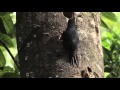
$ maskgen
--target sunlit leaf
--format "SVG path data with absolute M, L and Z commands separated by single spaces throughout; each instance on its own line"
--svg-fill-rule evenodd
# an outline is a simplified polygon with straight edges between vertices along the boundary
M 109 29 L 108 25 L 101 19 L 101 26 L 107 29 Z
M 105 78 L 111 73 L 106 72 L 104 72 L 104 76 Z
M 117 19 L 114 13 L 110 12 L 102 12 L 102 16 L 103 16 L 108 19 L 112 21 L 118 22 L 117 21 Z
M 11 17 L 14 25 L 16 22 L 16 12 L 14 12 L 10 14 Z
M 115 32 L 113 32 L 114 36 L 114 38 L 120 40 L 120 34 Z
M 102 46 L 109 50 L 110 50 L 111 43 L 110 42 L 107 38 L 105 41 L 102 41 Z
M 106 31 L 102 33 L 102 39 L 105 40 L 110 40 L 108 41 L 112 42 L 112 40 L 114 40 L 113 36 L 110 32 Z

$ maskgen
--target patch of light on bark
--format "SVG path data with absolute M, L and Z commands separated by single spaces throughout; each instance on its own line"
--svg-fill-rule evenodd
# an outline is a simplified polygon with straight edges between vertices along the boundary
M 29 73 L 27 71 L 26 73 L 26 77 L 28 78 L 29 77 Z
M 27 47 L 30 47 L 30 43 L 27 43 Z
M 28 56 L 25 56 L 25 60 L 28 60 Z

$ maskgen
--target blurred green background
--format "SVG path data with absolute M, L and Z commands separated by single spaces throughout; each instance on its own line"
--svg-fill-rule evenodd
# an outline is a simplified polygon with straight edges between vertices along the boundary
M 105 70 L 104 68 L 105 71 L 104 76 L 107 78 L 120 78 L 120 54 L 119 56 L 120 52 L 120 12 L 101 12 L 101 26 L 102 42 L 104 57 L 104 66 Z
M 16 59 L 17 61 L 18 59 L 17 54 L 17 52 L 18 54 L 17 49 L 16 39 L 15 32 L 16 27 L 15 29 L 16 21 L 16 12 L 0 12 L 0 41 L 1 39 L 3 43 L 4 42 L 11 52 L 12 54 Z M 3 78 L 18 78 L 19 76 L 19 71 L 15 64 L 14 63 L 11 57 L 7 51 L 1 43 L 0 44 L 0 77 Z
M 104 74 L 105 78 L 120 78 L 120 44 L 120 12 L 101 12 L 101 25 L 100 30 L 101 28 L 102 42 L 103 51 L 104 67 Z M 17 49 L 16 38 L 15 34 L 16 28 L 15 29 L 16 21 L 16 12 L 0 12 L 0 40 L 5 43 L 7 47 L 8 47 L 12 54 L 18 62 Z M 0 78 L 19 78 L 20 76 L 19 70 L 15 64 L 14 63 L 11 57 L 7 51 L 1 43 L 0 44 Z

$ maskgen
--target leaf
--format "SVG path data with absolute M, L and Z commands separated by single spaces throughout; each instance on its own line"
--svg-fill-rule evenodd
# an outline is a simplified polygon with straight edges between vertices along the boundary
M 20 77 L 19 73 L 15 73 L 15 70 L 9 66 L 5 66 L 3 71 L 1 72 L 0 73 L 1 78 L 19 78 Z
M 106 72 L 104 72 L 104 76 L 105 78 L 111 73 Z
M 114 30 L 112 33 L 114 34 L 114 38 L 118 40 L 120 40 L 120 36 L 118 32 L 117 34 Z
M 3 23 L 2 19 L 0 17 L 0 32 L 4 34 L 7 34 L 6 30 Z
M 0 12 L 0 16 L 4 16 L 5 15 L 10 13 L 8 12 Z
M 113 42 L 110 48 L 111 48 L 111 52 L 113 52 L 115 48 L 116 44 Z
M 6 63 L 6 62 L 3 52 L 2 54 L 2 50 L 0 50 L 0 68 L 4 67 Z
M 108 60 L 111 61 L 112 59 L 112 54 L 108 49 L 103 46 L 103 49 L 108 57 Z
M 117 19 L 115 14 L 111 12 L 102 12 L 102 16 L 103 16 L 108 19 L 113 21 L 117 22 Z
M 13 22 L 13 24 L 16 24 L 16 12 L 14 12 L 10 14 L 11 18 Z
M 111 44 L 109 39 L 105 39 L 107 40 L 102 41 L 102 46 L 109 50 L 110 50 L 110 48 Z
M 111 41 L 114 40 L 112 33 L 108 32 L 109 31 L 104 31 L 102 34 L 102 38 L 103 40 L 101 41 L 108 40 L 109 42 L 113 42 Z
M 13 34 L 14 27 L 13 22 L 10 16 L 10 14 L 5 14 L 5 15 L 1 17 L 5 28 L 8 35 L 9 34 Z
M 4 73 L 1 69 L 0 72 L 0 79 L 1 77 Z
M 114 69 L 110 67 L 106 67 L 104 70 L 108 72 L 110 72 Z
M 14 46 L 12 41 L 10 37 L 4 34 L 0 33 L 0 40 L 5 43 L 5 45 L 9 47 L 13 47 Z M 0 45 L 2 45 L 1 42 Z
M 14 73 L 14 69 L 9 66 L 5 66 L 3 71 L 6 72 L 10 72 Z
M 101 26 L 107 29 L 109 29 L 108 25 L 101 19 Z
M 9 72 L 4 73 L 1 77 L 2 78 L 19 78 L 20 76 L 18 74 Z

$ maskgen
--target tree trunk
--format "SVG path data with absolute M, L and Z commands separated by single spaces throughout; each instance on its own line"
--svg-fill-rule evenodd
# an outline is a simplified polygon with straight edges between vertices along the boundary
M 77 78 L 93 78 L 97 77 L 98 78 L 102 78 L 104 74 L 103 60 L 102 57 L 102 50 L 101 43 L 100 30 L 99 25 L 100 27 L 100 13 L 90 12 L 92 13 L 86 12 L 75 12 L 76 21 L 77 31 L 79 34 L 79 38 L 80 42 L 77 54 L 79 62 L 79 67 L 73 66 L 69 63 L 69 59 L 68 54 L 64 49 L 62 45 L 61 35 L 65 30 L 67 26 L 67 20 L 65 16 L 64 16 L 62 12 L 17 12 L 17 28 L 16 32 L 18 48 L 19 57 L 20 69 L 20 73 L 22 78 L 39 78 L 37 77 L 44 78 L 72 78 L 70 77 Z

